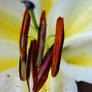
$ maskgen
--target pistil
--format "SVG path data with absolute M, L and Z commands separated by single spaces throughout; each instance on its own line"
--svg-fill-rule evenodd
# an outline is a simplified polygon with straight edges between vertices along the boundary
M 34 12 L 35 5 L 30 1 L 22 1 L 23 4 L 24 2 L 25 6 L 29 12 L 31 18 L 33 23 L 34 28 L 37 30 L 38 30 L 38 26 L 37 23 Z

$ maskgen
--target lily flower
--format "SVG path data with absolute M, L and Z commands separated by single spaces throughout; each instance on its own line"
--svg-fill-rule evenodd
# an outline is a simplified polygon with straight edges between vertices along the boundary
M 48 46 L 49 47 L 53 44 L 55 32 L 56 22 L 57 18 L 60 16 L 64 18 L 64 29 L 65 35 L 64 42 L 61 59 L 60 67 L 58 75 L 54 78 L 51 77 L 51 73 L 50 72 L 47 80 L 43 87 L 41 88 L 40 92 L 54 92 L 58 91 L 59 92 L 78 92 L 78 90 L 76 82 L 76 80 L 79 86 L 79 82 L 77 81 L 84 81 L 88 83 L 92 83 L 92 67 L 91 69 L 92 64 L 92 60 L 91 55 L 92 57 L 91 50 L 92 45 L 91 43 L 92 39 L 91 35 L 92 35 L 91 29 L 92 31 L 92 24 L 91 20 L 92 16 L 91 11 L 92 13 L 92 8 L 91 3 L 92 5 L 92 0 L 87 0 L 89 1 L 83 0 L 75 0 L 77 1 L 69 0 L 65 0 L 49 1 L 53 3 L 46 3 L 46 1 L 44 0 L 45 1 L 40 0 L 39 2 L 37 1 L 33 1 L 37 7 L 35 10 L 37 22 L 39 21 L 39 15 L 40 15 L 39 11 L 42 9 L 46 9 L 47 17 L 47 32 L 48 42 L 46 43 L 49 43 Z M 27 88 L 26 87 L 26 83 L 24 82 L 20 81 L 18 74 L 18 69 L 16 68 L 10 68 L 18 65 L 18 61 L 17 63 L 15 62 L 19 60 L 15 60 L 18 59 L 18 32 L 17 31 L 21 25 L 19 20 L 20 20 L 21 17 L 20 16 L 24 11 L 25 7 L 18 1 L 10 2 L 12 1 L 7 2 L 7 4 L 5 0 L 1 0 L 0 7 L 1 16 L 0 19 L 1 22 L 0 27 L 1 33 L 0 39 L 1 43 L 0 47 L 1 51 L 0 56 L 1 54 L 0 70 L 2 73 L 0 75 L 0 91 L 3 92 L 18 92 L 23 91 L 21 92 L 26 92 Z M 36 31 L 35 33 L 30 32 L 31 34 L 36 34 Z M 49 8 L 45 7 L 46 6 L 47 6 L 50 5 Z M 33 38 L 37 36 L 33 35 Z M 2 72 L 2 71 L 7 70 L 5 72 Z M 6 61 L 5 59 L 4 57 L 6 57 Z M 40 5 L 41 7 L 38 6 Z M 9 10 L 6 9 L 8 8 Z M 5 69 L 10 69 L 8 70 Z M 19 22 L 19 26 L 18 24 Z

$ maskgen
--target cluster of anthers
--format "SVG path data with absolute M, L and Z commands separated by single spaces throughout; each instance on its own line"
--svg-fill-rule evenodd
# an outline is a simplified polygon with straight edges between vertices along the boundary
M 40 22 L 38 26 L 37 24 L 34 13 L 34 5 L 33 3 L 28 1 L 26 2 L 23 1 L 26 7 L 25 11 L 24 12 L 22 24 L 20 31 L 19 44 L 19 71 L 20 79 L 23 81 L 27 81 L 29 92 L 30 92 L 30 81 L 29 83 L 30 75 L 30 74 L 32 70 L 33 84 L 33 92 L 38 92 L 42 87 L 47 79 L 50 68 L 51 68 L 51 73 L 52 77 L 54 77 L 58 74 L 60 63 L 62 49 L 63 45 L 64 37 L 64 29 L 63 18 L 59 17 L 58 18 L 56 22 L 56 31 L 54 44 L 49 48 L 45 55 L 44 56 L 44 51 L 46 35 L 46 15 L 44 10 L 42 10 L 40 18 Z M 30 22 L 32 18 L 32 21 L 34 28 L 38 30 L 38 39 L 36 40 L 31 40 L 31 43 L 27 54 L 27 47 L 28 33 L 30 25 Z

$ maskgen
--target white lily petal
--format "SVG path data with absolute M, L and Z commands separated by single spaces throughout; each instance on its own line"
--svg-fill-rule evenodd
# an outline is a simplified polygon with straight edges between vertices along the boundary
M 71 78 L 67 75 L 65 75 L 65 73 L 61 68 L 61 72 L 60 70 L 59 73 L 55 78 L 51 78 L 51 83 L 52 81 L 51 86 L 51 92 L 77 92 L 77 86 L 75 80 Z M 61 64 L 62 64 L 62 63 L 61 62 Z M 63 67 L 64 67 L 64 66 L 63 65 Z
M 9 69 L 6 71 L 1 73 L 0 76 L 0 91 L 3 92 L 26 92 L 27 90 L 26 85 L 27 87 L 26 82 L 21 81 L 19 78 L 18 68 L 16 67 L 14 68 Z M 60 71 L 56 78 L 49 77 L 51 78 L 47 80 L 50 80 L 47 82 L 51 82 L 48 84 L 48 87 L 46 84 L 44 89 L 42 88 L 40 92 L 57 92 L 55 91 L 60 92 L 77 92 L 77 87 L 75 81 L 71 78 L 68 77 L 70 76 L 66 76 L 62 71 Z M 63 68 L 66 68 L 67 64 L 66 66 L 65 64 Z M 32 88 L 32 85 L 31 86 Z
M 26 87 L 25 89 L 26 85 L 26 82 L 20 81 L 18 73 L 18 71 L 17 67 L 10 69 L 0 74 L 0 92 L 26 92 Z
M 52 7 L 51 11 L 48 16 L 48 24 L 47 22 L 48 26 L 48 35 L 53 33 L 54 35 L 55 31 L 56 21 L 57 17 L 61 16 L 62 17 L 64 18 L 64 23 L 65 35 L 65 39 L 71 36 L 77 34 L 75 33 L 80 33 L 86 31 L 92 31 L 92 20 L 91 22 L 92 16 L 92 0 L 75 0 L 77 1 L 73 0 L 57 0 L 53 7 Z
M 92 67 L 88 68 L 89 67 L 82 67 L 75 65 L 71 64 L 67 64 L 64 60 L 61 60 L 61 63 L 60 70 L 62 73 L 63 74 L 66 76 L 67 76 L 72 79 L 75 80 L 80 81 L 84 81 L 90 83 L 92 83 Z
M 76 81 L 84 81 L 90 83 L 92 83 L 92 75 L 91 71 L 92 73 L 92 68 L 82 67 L 75 65 L 71 64 L 67 64 L 62 58 L 60 66 L 60 70 L 58 74 L 55 78 L 50 78 L 51 84 L 51 88 L 50 92 L 78 92 L 77 85 L 76 86 Z
M 66 62 L 67 61 L 69 63 L 76 64 L 84 66 L 92 66 L 92 51 L 91 53 L 92 49 L 92 42 L 91 44 L 92 40 L 92 32 L 86 32 L 84 33 L 80 35 L 81 34 L 74 36 L 73 36 L 65 41 L 64 45 L 64 49 L 63 50 L 62 55 Z
M 18 61 L 17 63 L 19 54 L 18 46 L 16 42 L 3 39 L 0 39 L 0 72 L 5 70 L 11 67 L 13 67 L 19 64 L 18 63 Z
M 78 92 L 77 89 L 76 80 L 79 81 L 83 81 L 87 82 L 92 83 L 91 77 L 92 79 L 92 73 L 89 72 L 92 72 L 92 68 L 87 68 L 81 67 L 74 65 L 65 63 L 65 62 L 62 58 L 61 63 L 60 70 L 58 74 L 55 78 L 49 77 L 50 78 L 46 81 L 48 82 L 47 84 L 49 85 L 45 85 L 45 89 L 44 92 Z M 26 90 L 26 82 L 20 81 L 18 73 L 18 68 L 13 68 L 11 69 L 10 69 L 0 74 L 0 91 L 4 92 L 4 91 L 8 92 L 12 92 L 12 90 L 14 90 L 13 92 L 18 92 L 23 91 L 21 92 L 26 92 L 27 88 Z M 51 73 L 50 71 L 50 75 L 51 77 Z M 44 88 L 40 89 L 42 90 Z M 39 91 L 42 92 L 43 92 L 43 91 Z
M 3 53 L 0 53 L 0 57 L 2 57 L 11 58 L 11 57 L 16 59 L 17 57 L 18 59 L 19 54 L 18 50 L 19 52 L 17 43 L 15 43 L 15 42 L 2 39 L 0 39 L 0 51 Z M 0 61 L 1 61 L 1 60 L 0 59 Z

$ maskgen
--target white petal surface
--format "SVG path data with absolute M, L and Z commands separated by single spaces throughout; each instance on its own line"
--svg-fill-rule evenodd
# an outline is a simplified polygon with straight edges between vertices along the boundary
M 92 68 L 82 67 L 75 65 L 65 63 L 65 62 L 62 58 L 61 62 L 59 74 L 55 77 L 57 78 L 51 78 L 51 92 L 78 92 L 77 88 L 76 81 L 84 81 L 90 83 L 92 83 Z
M 92 67 L 88 68 L 89 67 L 81 67 L 76 65 L 70 64 L 65 63 L 64 60 L 61 60 L 61 62 L 60 71 L 66 76 L 67 76 L 72 79 L 79 81 L 84 81 L 90 83 L 92 83 Z
M 26 82 L 20 81 L 18 73 L 18 68 L 16 67 L 14 68 L 8 69 L 8 70 L 0 74 L 0 91 L 3 92 L 27 92 L 27 90 L 26 85 L 27 87 Z M 70 78 L 63 74 L 62 76 L 61 70 L 57 77 L 53 79 L 54 78 L 49 79 L 52 81 L 47 81 L 51 83 L 52 84 L 47 86 L 46 84 L 46 89 L 45 87 L 44 92 L 54 92 L 58 91 L 59 92 L 63 92 L 61 91 L 66 92 L 77 92 L 77 88 L 74 80 Z M 41 91 L 39 92 L 43 92 L 44 91 Z M 32 85 L 31 86 L 32 88 Z
M 0 57 L 1 57 L 5 58 L 4 57 L 8 58 L 12 58 L 10 57 L 17 59 L 19 55 L 19 54 L 18 50 L 19 52 L 17 43 L 13 42 L 14 41 L 9 41 L 4 39 L 0 39 L 0 51 L 3 53 L 0 53 Z M 16 52 L 16 53 L 15 54 L 15 52 Z
M 62 55 L 66 62 L 67 61 L 68 63 L 77 64 L 83 66 L 92 66 L 92 51 L 91 53 L 92 49 L 92 42 L 91 44 L 92 40 L 92 32 L 85 32 L 82 34 L 78 34 L 74 36 L 73 36 L 65 41 L 64 43 L 64 47 L 63 50 Z
M 18 45 L 17 43 L 11 40 L 12 41 L 4 39 L 0 39 L 0 72 L 1 72 L 7 69 L 15 66 L 18 65 L 18 58 L 19 54 Z
M 77 90 L 76 81 L 75 83 L 76 79 L 78 81 L 85 81 L 91 83 L 92 83 L 92 68 L 79 67 L 79 66 L 74 65 L 65 63 L 65 62 L 62 58 L 61 63 L 60 70 L 58 75 L 54 78 L 50 77 L 51 75 L 50 73 L 49 76 L 50 79 L 47 80 L 48 84 L 49 85 L 45 85 L 45 89 L 47 89 L 43 91 L 45 92 L 78 92 Z M 25 92 L 27 91 L 26 84 L 26 82 L 20 81 L 18 73 L 18 69 L 16 68 L 12 68 L 0 74 L 0 91 L 3 92 L 21 92 L 19 91 Z M 41 90 L 40 92 L 42 92 Z
M 26 83 L 22 81 L 20 81 L 18 73 L 18 71 L 17 67 L 15 68 L 13 68 L 6 71 L 0 74 L 0 92 L 26 92 L 26 88 L 24 87 L 26 87 Z
M 77 92 L 77 86 L 74 79 L 71 78 L 63 73 L 62 74 L 62 69 L 57 76 L 56 77 L 56 78 L 51 79 L 52 83 L 51 84 L 51 92 Z

